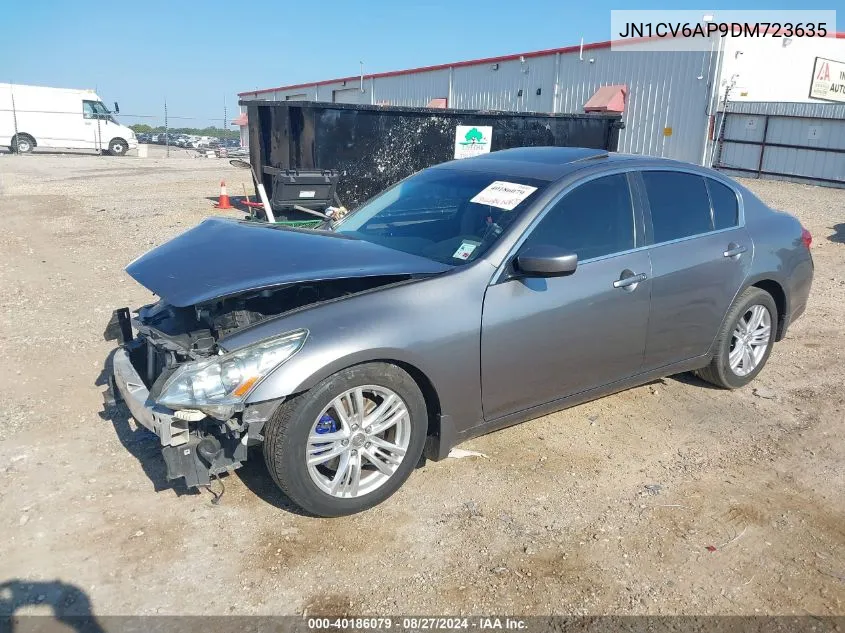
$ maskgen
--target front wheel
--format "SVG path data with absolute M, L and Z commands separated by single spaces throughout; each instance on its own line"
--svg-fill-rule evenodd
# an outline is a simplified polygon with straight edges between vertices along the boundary
M 111 140 L 108 147 L 108 151 L 111 155 L 116 156 L 123 156 L 127 152 L 128 148 L 127 142 L 120 138 Z
M 697 372 L 701 378 L 723 388 L 732 389 L 743 387 L 754 379 L 766 364 L 774 343 L 778 316 L 776 304 L 770 294 L 756 287 L 750 287 L 741 294 L 730 308 L 715 343 L 715 352 L 710 364 Z
M 35 144 L 32 138 L 26 134 L 17 134 L 12 140 L 10 148 L 13 153 L 18 153 L 23 154 L 32 152 L 35 146 Z
M 326 379 L 313 388 L 281 405 L 265 429 L 264 454 L 268 469 L 275 482 L 292 501 L 308 512 L 320 516 L 331 517 L 353 514 L 367 509 L 387 499 L 403 484 L 419 461 L 427 433 L 427 411 L 421 391 L 409 374 L 397 366 L 383 363 L 369 363 L 348 368 Z

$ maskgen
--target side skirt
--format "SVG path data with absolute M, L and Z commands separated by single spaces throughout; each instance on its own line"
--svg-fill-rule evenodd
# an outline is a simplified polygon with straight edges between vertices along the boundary
M 710 353 L 640 374 L 596 388 L 582 392 L 485 422 L 469 429 L 456 437 L 453 446 L 473 438 L 551 413 L 575 406 L 589 401 L 647 383 L 653 380 L 675 374 L 682 373 L 702 368 L 708 364 L 711 358 Z

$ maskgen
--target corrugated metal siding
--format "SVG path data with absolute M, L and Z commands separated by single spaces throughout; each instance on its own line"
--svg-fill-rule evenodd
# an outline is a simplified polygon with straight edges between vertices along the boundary
M 764 129 L 764 117 L 760 116 L 736 115 L 731 114 L 724 121 L 723 135 L 724 139 L 734 139 L 746 141 L 762 142 Z M 734 143 L 723 143 L 719 159 L 721 166 L 728 166 L 737 168 L 754 170 L 758 168 L 761 146 L 757 145 Z
M 841 186 L 845 187 L 845 154 L 799 149 L 771 147 L 767 147 L 764 155 L 763 166 L 763 171 L 812 178 L 841 181 Z
M 435 71 L 411 75 L 399 75 L 372 80 L 376 104 L 416 107 L 424 106 L 435 98 L 449 98 L 449 69 Z
M 369 98 L 366 92 L 362 92 L 360 87 L 356 86 L 351 88 L 340 88 L 332 90 L 332 94 L 331 101 L 335 103 L 348 103 L 352 104 L 369 103 Z
M 733 111 L 734 106 L 746 104 L 729 103 L 718 165 L 720 169 L 741 175 L 755 175 L 758 170 L 770 174 L 761 173 L 760 177 L 765 177 L 845 187 L 845 118 L 830 119 L 738 113 Z M 777 105 L 828 105 L 824 104 L 772 104 Z M 780 147 L 776 145 L 792 145 L 801 147 Z M 748 141 L 756 144 L 740 143 L 735 141 Z
M 450 108 L 493 110 L 581 113 L 585 103 L 601 85 L 626 84 L 628 88 L 626 111 L 622 116 L 627 128 L 620 133 L 619 151 L 659 156 L 700 163 L 709 123 L 708 112 L 709 86 L 715 83 L 715 53 L 615 50 L 607 49 L 585 50 L 582 60 L 578 52 L 531 57 L 522 62 L 516 59 L 493 64 L 487 63 L 365 80 L 365 92 L 357 95 L 357 103 L 383 103 L 406 106 L 424 106 L 433 98 L 448 97 Z M 292 89 L 290 94 L 308 93 L 308 99 L 331 101 L 333 91 L 353 87 L 337 82 L 313 87 Z M 285 91 L 274 91 L 272 99 L 285 100 Z M 671 128 L 671 135 L 663 134 L 666 128 Z
M 778 116 L 836 119 L 845 119 L 845 103 L 817 103 L 779 102 L 733 102 L 729 101 L 727 110 L 732 113 L 745 114 L 766 114 Z
M 803 117 L 773 117 L 770 119 L 766 141 L 770 143 L 805 146 L 809 149 L 767 147 L 764 154 L 763 171 L 841 181 L 845 187 L 845 153 L 819 150 L 830 149 L 845 150 L 845 120 L 822 119 Z
M 498 69 L 494 70 L 491 64 L 467 66 L 454 69 L 453 90 L 453 107 L 469 109 L 484 109 L 526 112 L 532 111 L 543 112 L 554 112 L 553 105 L 555 74 L 555 55 L 530 58 L 523 63 L 518 60 L 507 61 L 498 64 Z M 538 88 L 541 92 L 540 96 L 536 94 Z
M 783 144 L 803 145 L 815 148 L 836 149 L 845 150 L 845 120 L 828 120 L 808 118 L 790 118 L 772 117 L 769 122 L 767 136 L 767 142 Z
M 629 89 L 624 117 L 626 128 L 620 135 L 620 151 L 666 157 L 697 163 L 701 160 L 708 123 L 708 86 L 713 80 L 715 66 L 710 53 L 693 52 L 619 51 L 600 49 L 584 54 L 584 61 L 580 61 L 577 54 L 561 56 L 559 111 L 577 112 L 600 86 L 614 84 L 627 84 Z M 671 136 L 664 136 L 665 128 L 671 128 Z

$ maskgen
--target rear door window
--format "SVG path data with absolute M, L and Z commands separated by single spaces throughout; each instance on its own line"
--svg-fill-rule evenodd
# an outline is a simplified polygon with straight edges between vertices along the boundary
M 713 212 L 714 227 L 716 230 L 734 227 L 738 225 L 738 205 L 737 196 L 733 189 L 713 179 L 707 178 L 707 185 L 710 195 Z
M 633 249 L 635 244 L 634 213 L 628 181 L 625 174 L 616 174 L 595 179 L 577 187 L 554 205 L 527 239 L 526 245 L 553 245 L 575 253 L 581 261 Z
M 643 171 L 642 175 L 650 207 L 654 238 L 654 243 L 660 243 L 705 233 L 713 230 L 709 197 L 704 177 L 689 173 L 669 171 Z

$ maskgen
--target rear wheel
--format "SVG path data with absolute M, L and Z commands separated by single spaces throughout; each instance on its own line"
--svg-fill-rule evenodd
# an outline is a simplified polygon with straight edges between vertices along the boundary
M 27 134 L 17 134 L 12 140 L 11 147 L 12 153 L 19 153 L 23 154 L 32 152 L 35 146 L 35 142 L 33 138 Z
M 697 372 L 700 377 L 718 386 L 729 389 L 739 388 L 751 382 L 760 372 L 767 361 L 774 343 L 778 316 L 776 305 L 771 295 L 755 286 L 745 290 L 737 299 L 729 311 L 715 343 L 715 352 L 710 364 Z
M 269 422 L 265 432 L 264 454 L 268 469 L 275 482 L 292 501 L 312 514 L 329 517 L 357 513 L 384 501 L 402 485 L 420 459 L 427 432 L 427 414 L 424 398 L 412 377 L 397 366 L 383 363 L 369 363 L 346 369 L 326 379 L 310 390 L 284 403 Z
M 108 147 L 108 151 L 111 155 L 116 156 L 121 156 L 125 154 L 128 149 L 128 145 L 126 141 L 120 138 L 116 138 L 111 140 Z

